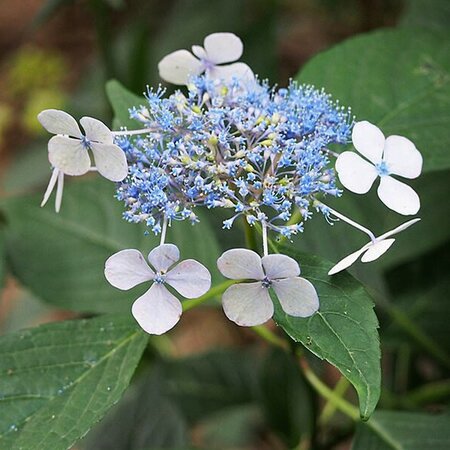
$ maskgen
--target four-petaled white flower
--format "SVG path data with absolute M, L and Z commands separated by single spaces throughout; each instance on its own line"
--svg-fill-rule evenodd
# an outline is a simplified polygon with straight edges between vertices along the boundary
M 164 333 L 173 328 L 180 318 L 182 311 L 181 302 L 165 287 L 166 283 L 184 297 L 189 299 L 200 297 L 209 290 L 211 283 L 211 276 L 207 268 L 200 263 L 191 259 L 185 260 L 174 266 L 180 257 L 179 250 L 174 244 L 162 244 L 152 250 L 148 256 L 149 266 L 140 251 L 133 249 L 122 250 L 108 258 L 105 264 L 105 276 L 109 283 L 120 290 L 128 290 L 143 282 L 154 281 L 149 290 L 135 301 L 132 306 L 132 313 L 139 324 L 147 333 L 159 335 Z
M 420 200 L 417 194 L 412 188 L 392 177 L 391 175 L 397 175 L 411 179 L 417 178 L 420 174 L 422 169 L 422 156 L 413 143 L 405 137 L 393 135 L 386 138 L 379 128 L 366 121 L 355 123 L 352 134 L 352 139 L 355 149 L 370 161 L 365 160 L 355 153 L 350 151 L 343 152 L 336 160 L 336 170 L 343 186 L 354 193 L 363 194 L 368 192 L 376 179 L 380 176 L 380 182 L 377 192 L 380 199 L 387 207 L 403 215 L 415 215 L 420 208 Z
M 158 66 L 160 77 L 166 81 L 178 85 L 187 85 L 190 77 L 199 75 L 204 72 L 207 77 L 211 79 L 217 79 L 228 81 L 235 77 L 241 79 L 248 80 L 252 80 L 254 76 L 252 71 L 248 65 L 244 63 L 237 63 L 219 66 L 220 64 L 229 63 L 238 60 L 241 56 L 243 52 L 243 44 L 239 37 L 231 33 L 214 33 L 207 36 L 204 40 L 204 47 L 196 45 L 192 46 L 192 53 L 186 50 L 178 50 L 167 55 L 159 62 Z
M 397 227 L 396 228 L 381 235 L 374 240 L 365 245 L 360 249 L 344 258 L 335 265 L 328 273 L 328 275 L 333 275 L 344 270 L 352 265 L 362 254 L 361 261 L 365 263 L 374 261 L 384 254 L 392 245 L 396 240 L 390 237 L 406 229 L 421 220 L 420 217 L 409 221 Z
M 313 285 L 305 279 L 300 276 L 300 269 L 298 263 L 293 259 L 283 254 L 273 254 L 261 257 L 253 251 L 246 249 L 232 249 L 223 253 L 217 262 L 219 270 L 225 277 L 236 280 L 256 280 L 256 282 L 245 282 L 232 285 L 224 293 L 222 299 L 224 312 L 229 319 L 241 326 L 257 326 L 267 321 L 274 315 L 274 306 L 269 293 L 269 288 L 273 288 L 285 313 L 297 317 L 308 317 L 314 314 L 319 308 L 319 301 L 317 293 Z
M 121 181 L 127 176 L 128 168 L 125 153 L 118 146 L 113 143 L 113 136 L 108 127 L 99 120 L 89 117 L 84 117 L 79 121 L 84 130 L 83 134 L 74 118 L 65 111 L 50 109 L 43 111 L 38 115 L 38 119 L 44 128 L 51 133 L 55 134 L 48 143 L 48 152 L 49 160 L 53 167 L 52 175 L 41 205 L 45 205 L 56 184 L 58 182 L 55 205 L 56 213 L 60 209 L 62 198 L 64 179 L 64 175 L 77 176 L 87 173 L 91 168 L 91 161 L 88 150 L 92 150 L 96 168 L 101 175 L 112 181 Z

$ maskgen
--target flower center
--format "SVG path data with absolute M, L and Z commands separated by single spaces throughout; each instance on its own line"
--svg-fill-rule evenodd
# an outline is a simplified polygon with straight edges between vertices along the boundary
M 201 62 L 204 70 L 210 70 L 214 68 L 215 66 L 215 64 L 210 61 L 209 60 L 205 58 L 201 58 Z
M 84 136 L 81 138 L 81 142 L 84 148 L 86 149 L 90 149 L 91 145 L 89 140 L 85 137 L 87 136 Z
M 375 166 L 379 176 L 385 176 L 390 174 L 390 170 L 389 170 L 388 166 L 385 161 L 381 161 L 380 163 Z
M 263 287 L 268 289 L 271 285 L 272 284 L 271 280 L 269 280 L 266 276 L 262 281 L 262 285 Z
M 154 282 L 158 284 L 163 284 L 165 281 L 165 276 L 161 274 L 157 274 L 154 279 Z

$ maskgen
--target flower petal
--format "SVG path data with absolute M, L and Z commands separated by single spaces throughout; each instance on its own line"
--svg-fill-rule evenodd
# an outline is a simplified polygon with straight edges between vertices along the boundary
M 328 275 L 333 275 L 338 273 L 346 269 L 352 265 L 360 256 L 363 253 L 373 244 L 370 242 L 364 246 L 360 249 L 347 256 L 341 260 L 334 266 L 329 270 Z
M 216 66 L 207 69 L 206 74 L 208 78 L 221 80 L 225 82 L 230 82 L 234 79 L 238 79 L 242 81 L 250 82 L 254 80 L 254 73 L 248 65 L 244 63 L 239 62 L 231 64 L 222 66 Z
M 209 290 L 211 285 L 211 275 L 207 268 L 199 262 L 192 259 L 188 259 L 181 262 L 168 272 L 165 278 L 166 282 L 180 293 L 184 298 L 196 298 L 201 296 Z
M 95 164 L 97 169 L 101 175 L 109 180 L 116 182 L 121 181 L 128 175 L 128 166 L 125 154 L 121 148 L 114 144 L 107 144 L 92 142 L 91 147 L 94 157 Z
M 80 140 L 67 137 L 67 136 L 56 135 L 49 140 L 48 147 L 49 160 L 51 164 L 65 174 L 75 176 L 82 175 L 89 171 L 91 163 L 87 150 L 85 149 Z
M 421 154 L 410 140 L 404 137 L 394 135 L 387 137 L 385 145 L 383 158 L 386 162 L 389 170 L 392 174 L 399 175 L 410 179 L 417 178 L 420 174 L 422 170 L 423 159 Z
M 377 242 L 369 247 L 369 248 L 364 254 L 360 260 L 364 263 L 374 261 L 384 254 L 392 245 L 395 241 L 395 239 L 386 239 Z
M 58 180 L 56 193 L 55 200 L 55 213 L 59 213 L 61 207 L 64 185 L 64 173 L 60 171 L 58 174 Z
M 420 210 L 420 199 L 416 192 L 410 187 L 404 183 L 397 180 L 389 176 L 382 176 L 377 192 L 380 199 L 386 206 L 400 214 L 407 215 L 414 215 Z
M 262 263 L 266 276 L 271 280 L 280 278 L 297 277 L 300 273 L 300 268 L 297 262 L 292 258 L 286 255 L 280 254 L 273 254 L 262 257 Z
M 182 306 L 179 300 L 162 285 L 155 282 L 149 290 L 135 301 L 132 306 L 132 314 L 143 330 L 150 334 L 160 335 L 168 331 L 176 325 L 180 318 L 182 313 Z
M 188 83 L 189 77 L 201 74 L 203 71 L 203 64 L 188 51 L 186 50 L 178 50 L 166 56 L 159 62 L 158 67 L 160 77 L 164 80 L 171 83 L 179 85 L 185 85 Z
M 47 202 L 58 180 L 59 169 L 55 168 L 54 168 L 48 185 L 44 194 L 44 196 L 40 206 L 43 207 Z
M 314 314 L 319 308 L 319 299 L 315 288 L 312 283 L 305 279 L 300 277 L 293 277 L 280 280 L 274 280 L 272 286 L 276 294 L 284 312 L 292 316 L 299 317 L 308 317 Z
M 353 152 L 347 151 L 340 154 L 337 159 L 335 167 L 338 174 L 339 179 L 343 186 L 354 193 L 363 194 L 369 191 L 378 174 L 374 166 Z
M 352 141 L 356 150 L 368 159 L 374 164 L 377 164 L 381 162 L 385 143 L 385 136 L 378 127 L 367 121 L 362 121 L 360 122 L 356 122 L 352 131 Z
M 254 326 L 262 324 L 269 320 L 273 315 L 274 311 L 274 307 L 267 288 L 263 287 L 260 281 L 255 283 L 241 283 L 230 286 L 224 293 L 222 297 L 223 309 L 228 318 L 240 326 Z
M 218 260 L 217 263 L 218 268 L 222 275 L 231 279 L 246 279 L 263 280 L 265 277 L 263 270 L 260 256 L 255 252 L 251 250 L 238 248 L 225 251 Z
M 88 140 L 102 143 L 107 144 L 113 144 L 113 137 L 112 133 L 108 127 L 104 123 L 97 119 L 89 117 L 84 117 L 80 119 L 80 123 L 85 131 L 85 135 Z
M 420 218 L 416 218 L 402 224 L 394 229 L 389 231 L 378 237 L 379 240 L 384 239 L 393 235 L 397 234 L 402 231 L 408 228 L 421 220 Z
M 75 119 L 69 114 L 63 111 L 54 109 L 48 109 L 39 113 L 37 117 L 39 121 L 44 128 L 51 133 L 56 134 L 62 134 L 72 136 L 77 138 L 81 138 L 82 134 L 80 129 Z
M 112 286 L 122 290 L 128 290 L 143 282 L 152 280 L 154 278 L 155 274 L 148 265 L 141 252 L 135 249 L 125 249 L 111 256 L 106 260 L 104 273 L 107 280 Z
M 243 43 L 239 37 L 232 33 L 224 32 L 214 33 L 207 36 L 204 40 L 204 48 L 207 54 L 207 60 L 215 64 L 220 64 L 235 61 L 239 59 L 243 52 Z
M 163 244 L 158 246 L 151 250 L 148 256 L 148 259 L 150 263 L 157 272 L 166 273 L 168 269 L 178 261 L 180 257 L 179 248 L 173 244 Z
M 204 59 L 204 60 L 208 57 L 204 48 L 198 45 L 193 45 L 191 48 L 193 54 L 199 59 Z

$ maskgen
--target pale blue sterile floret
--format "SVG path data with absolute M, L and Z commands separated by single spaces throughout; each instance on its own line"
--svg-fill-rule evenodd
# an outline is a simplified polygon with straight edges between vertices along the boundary
M 271 229 L 288 237 L 303 230 L 302 222 L 311 216 L 311 208 L 317 196 L 329 195 L 338 196 L 340 192 L 337 187 L 328 148 L 329 144 L 346 144 L 350 140 L 353 118 L 348 110 L 335 103 L 324 91 L 292 82 L 284 89 L 270 88 L 267 82 L 256 81 L 249 83 L 234 79 L 228 83 L 197 76 L 191 80 L 186 94 L 179 91 L 165 98 L 164 89 L 147 90 L 147 104 L 132 109 L 131 117 L 141 122 L 149 131 L 139 136 L 118 136 L 115 141 L 126 153 L 130 168 L 129 175 L 119 186 L 117 196 L 126 206 L 125 219 L 132 222 L 145 222 L 154 232 L 159 233 L 164 216 L 171 220 L 190 220 L 196 223 L 195 207 L 202 206 L 209 208 L 229 208 L 232 216 L 224 222 L 224 228 L 230 228 L 237 217 L 245 215 L 250 225 L 261 222 Z M 300 209 L 302 217 L 299 223 L 286 225 L 296 207 Z

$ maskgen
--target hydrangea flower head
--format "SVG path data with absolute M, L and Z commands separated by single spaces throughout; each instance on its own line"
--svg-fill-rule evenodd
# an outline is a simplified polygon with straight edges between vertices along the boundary
M 91 161 L 88 150 L 92 150 L 96 168 L 101 175 L 112 181 L 121 181 L 126 177 L 128 169 L 126 158 L 121 148 L 114 144 L 112 132 L 99 120 L 89 117 L 84 117 L 79 121 L 84 130 L 83 134 L 74 118 L 65 111 L 51 109 L 43 111 L 38 115 L 38 119 L 44 128 L 51 133 L 55 134 L 48 143 L 48 152 L 49 160 L 54 169 L 41 206 L 45 205 L 56 183 L 58 182 L 55 209 L 59 211 L 62 198 L 64 175 L 78 176 L 87 173 L 91 168 Z
M 167 55 L 159 62 L 158 66 L 160 77 L 164 80 L 177 85 L 185 85 L 189 83 L 190 77 L 205 73 L 205 76 L 211 79 L 215 79 L 230 80 L 236 77 L 244 80 L 252 80 L 254 77 L 253 73 L 249 66 L 241 62 L 223 65 L 226 63 L 231 63 L 238 60 L 242 56 L 243 50 L 243 44 L 240 38 L 232 33 L 222 33 L 211 33 L 204 39 L 204 47 L 196 45 L 192 46 L 192 53 L 186 50 L 178 50 Z
M 230 209 L 230 217 L 224 223 L 224 228 L 230 228 L 238 216 L 245 216 L 249 224 L 264 223 L 275 232 L 289 236 L 302 230 L 302 222 L 310 216 L 310 208 L 316 196 L 339 195 L 327 145 L 335 143 L 345 144 L 350 138 L 352 119 L 348 111 L 333 103 L 329 96 L 311 86 L 301 86 L 293 82 L 285 89 L 273 89 L 263 82 L 255 82 L 249 87 L 237 79 L 227 83 L 202 77 L 191 79 L 186 96 L 180 91 L 164 99 L 164 90 L 148 91 L 148 104 L 132 110 L 132 117 L 141 121 L 149 132 L 139 137 L 124 137 L 118 143 L 126 153 L 130 167 L 130 175 L 119 187 L 118 198 L 124 201 L 127 208 L 125 219 L 134 222 L 144 221 L 158 233 L 163 215 L 171 219 L 196 221 L 195 208 L 201 206 L 211 209 L 219 207 Z M 294 210 L 299 207 L 304 218 L 300 222 L 287 224 Z
M 132 313 L 139 324 L 147 333 L 159 335 L 164 333 L 174 327 L 179 320 L 182 312 L 181 302 L 165 287 L 166 284 L 172 287 L 181 295 L 186 298 L 198 298 L 209 290 L 211 283 L 211 277 L 209 271 L 200 263 L 191 259 L 185 260 L 177 264 L 180 257 L 178 248 L 172 244 L 162 244 L 151 251 L 148 256 L 149 266 L 140 251 L 133 249 L 122 250 L 112 256 L 105 262 L 105 276 L 109 283 L 120 290 L 128 290 L 143 282 L 154 281 L 149 290 L 134 302 L 132 308 Z
M 223 253 L 217 262 L 219 270 L 225 277 L 236 280 L 255 280 L 251 282 L 243 282 L 232 285 L 224 293 L 222 299 L 224 312 L 229 319 L 241 326 L 254 326 L 262 324 L 269 320 L 274 315 L 274 306 L 269 293 L 269 287 L 274 290 L 285 313 L 297 317 L 308 317 L 314 314 L 319 308 L 319 301 L 317 293 L 313 285 L 307 280 L 300 276 L 300 267 L 294 259 L 282 254 L 273 254 L 267 255 L 262 258 L 252 250 L 244 249 L 232 249 Z
M 360 194 L 367 193 L 377 178 L 380 177 L 380 182 L 377 192 L 380 199 L 387 207 L 403 215 L 414 215 L 420 210 L 420 199 L 414 190 L 391 175 L 397 175 L 411 179 L 416 178 L 420 175 L 422 168 L 422 156 L 413 143 L 405 137 L 393 135 L 386 138 L 378 127 L 366 121 L 355 123 L 352 135 L 353 143 L 357 151 L 367 159 L 363 158 L 354 152 L 347 151 L 340 154 L 336 162 L 336 169 L 341 183 L 350 191 Z

